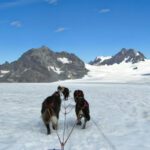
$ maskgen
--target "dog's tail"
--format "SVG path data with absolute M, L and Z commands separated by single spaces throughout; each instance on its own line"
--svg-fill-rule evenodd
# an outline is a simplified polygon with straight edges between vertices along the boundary
M 57 130 L 58 124 L 58 120 L 57 116 L 53 115 L 55 116 L 52 116 L 51 120 L 52 122 L 52 126 L 54 130 Z
M 89 109 L 85 111 L 85 117 L 88 122 L 90 119 L 90 114 Z
M 54 130 L 57 130 L 58 126 L 58 117 L 56 113 L 56 111 L 55 113 L 53 109 L 51 109 L 52 115 L 51 113 L 51 118 L 52 126 Z
M 42 118 L 43 120 L 46 124 L 50 122 L 52 115 L 52 110 L 48 108 L 46 108 L 44 112 L 42 114 Z
M 84 108 L 84 112 L 86 120 L 89 121 L 90 119 L 90 113 L 89 108 L 88 106 L 85 110 Z

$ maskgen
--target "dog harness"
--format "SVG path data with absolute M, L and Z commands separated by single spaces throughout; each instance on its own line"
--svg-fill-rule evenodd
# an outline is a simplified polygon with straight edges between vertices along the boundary
M 88 102 L 86 101 L 84 101 L 84 104 L 82 108 L 83 109 L 89 106 Z

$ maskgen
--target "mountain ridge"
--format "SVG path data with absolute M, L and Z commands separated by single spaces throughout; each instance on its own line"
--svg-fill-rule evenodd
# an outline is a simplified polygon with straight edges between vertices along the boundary
M 64 52 L 55 52 L 50 49 L 49 48 L 44 46 L 45 47 L 37 48 L 33 48 L 27 51 L 20 56 L 17 60 L 10 63 L 7 63 L 0 65 L 0 82 L 52 82 L 60 80 L 70 79 L 74 79 L 83 77 L 87 72 L 84 62 L 74 54 L 63 51 Z M 4 73 L 4 70 L 8 71 Z
M 59 52 L 55 52 L 47 47 L 43 46 L 39 48 L 33 48 L 27 51 L 21 55 L 18 59 L 18 60 L 11 62 L 12 63 L 7 62 L 1 65 L 0 66 L 0 82 L 52 82 L 62 80 L 74 79 L 78 79 L 82 78 L 86 76 L 91 77 L 97 76 L 98 78 L 104 75 L 104 76 L 111 75 L 115 77 L 117 73 L 122 74 L 125 70 L 129 70 L 124 74 L 128 73 L 130 76 L 130 72 L 134 74 L 139 71 L 143 68 L 144 70 L 144 64 L 140 66 L 138 66 L 139 62 L 143 62 L 147 59 L 146 58 L 143 53 L 140 52 L 133 49 L 126 49 L 124 48 L 113 56 L 102 57 L 98 57 L 93 61 L 90 62 L 91 66 L 87 67 L 83 61 L 73 53 L 69 53 L 65 51 Z M 147 62 L 146 65 L 146 71 L 142 70 L 142 74 L 145 76 L 149 76 L 149 69 L 147 69 L 149 64 Z M 114 75 L 111 74 L 113 73 L 117 70 L 116 74 Z M 97 66 L 97 68 L 90 68 L 93 66 Z M 124 65 L 126 64 L 133 64 L 131 65 Z
M 135 49 L 130 49 L 122 48 L 121 51 L 120 51 L 113 56 L 109 57 L 110 58 L 104 57 L 107 59 L 102 59 L 100 56 L 96 57 L 94 61 L 89 62 L 89 64 L 94 65 L 108 65 L 119 64 L 124 61 L 127 62 L 125 63 L 131 62 L 132 64 L 137 63 L 141 61 L 145 61 L 146 57 L 145 58 L 144 54 L 139 51 L 133 50 Z

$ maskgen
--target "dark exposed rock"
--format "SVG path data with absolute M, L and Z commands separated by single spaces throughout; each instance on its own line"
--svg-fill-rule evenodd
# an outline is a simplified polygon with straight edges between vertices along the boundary
M 133 49 L 127 49 L 123 48 L 122 50 L 115 55 L 108 59 L 103 60 L 103 62 L 100 58 L 98 59 L 93 60 L 95 61 L 90 62 L 90 64 L 95 65 L 108 65 L 119 64 L 123 62 L 130 63 L 128 62 L 135 64 L 133 63 L 137 63 L 141 61 L 144 61 L 146 57 L 140 52 Z
M 44 46 L 43 47 L 36 49 L 32 49 L 24 53 L 18 60 L 11 63 L 0 65 L 0 71 L 1 69 L 0 76 L 0 82 L 50 82 L 67 79 L 74 79 L 83 77 L 87 72 L 84 62 L 79 59 L 76 55 L 65 52 L 56 53 Z M 7 70 L 10 72 L 3 74 L 2 74 L 2 70 Z

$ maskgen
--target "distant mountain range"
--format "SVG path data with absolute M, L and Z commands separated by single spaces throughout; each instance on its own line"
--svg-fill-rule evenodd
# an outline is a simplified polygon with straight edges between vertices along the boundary
M 7 62 L 1 65 L 0 66 L 0 82 L 52 82 L 61 80 L 72 79 L 78 79 L 84 77 L 88 72 L 88 68 L 86 68 L 85 63 L 79 58 L 74 54 L 71 54 L 67 52 L 55 52 L 51 50 L 48 47 L 44 46 L 43 47 L 35 49 L 36 48 L 31 49 L 26 52 L 17 60 L 13 62 L 9 63 Z M 95 57 L 97 58 L 89 63 L 93 66 L 99 66 L 108 65 L 119 64 L 123 62 L 127 63 L 131 63 L 134 64 L 143 61 L 145 61 L 146 57 L 140 52 L 133 49 L 127 49 L 123 48 L 122 50 L 115 55 L 110 57 Z
M 95 60 L 90 62 L 91 65 L 108 65 L 119 64 L 123 62 L 129 63 L 129 62 L 133 64 L 136 63 L 141 62 L 139 61 L 144 61 L 146 58 L 143 53 L 142 53 L 139 51 L 137 51 L 133 49 L 127 49 L 123 48 L 122 50 L 115 55 L 110 57 L 96 57 Z

